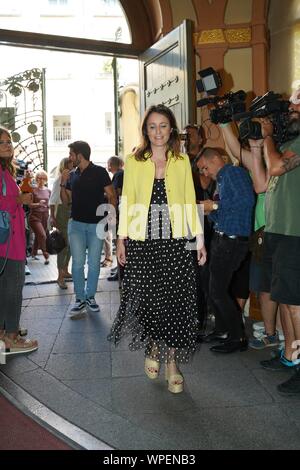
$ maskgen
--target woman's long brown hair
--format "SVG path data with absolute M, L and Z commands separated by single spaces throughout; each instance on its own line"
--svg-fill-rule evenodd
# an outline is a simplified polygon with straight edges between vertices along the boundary
M 13 155 L 9 158 L 1 158 L 0 156 L 0 164 L 3 170 L 8 169 L 9 173 L 13 176 L 15 176 L 16 171 L 13 162 Z M 11 138 L 11 136 L 9 130 L 5 128 L 1 127 L 0 128 L 0 139 L 1 139 L 3 134 L 5 134 L 10 140 Z
M 152 156 L 151 144 L 147 132 L 147 125 L 149 117 L 152 113 L 156 113 L 161 114 L 167 118 L 170 124 L 172 131 L 168 143 L 167 142 L 166 160 L 169 150 L 174 158 L 180 158 L 180 141 L 178 129 L 175 117 L 171 109 L 161 104 L 151 106 L 146 112 L 141 126 L 142 138 L 141 144 L 133 151 L 136 160 L 141 161 L 145 161 Z M 149 152 L 149 156 L 144 156 Z

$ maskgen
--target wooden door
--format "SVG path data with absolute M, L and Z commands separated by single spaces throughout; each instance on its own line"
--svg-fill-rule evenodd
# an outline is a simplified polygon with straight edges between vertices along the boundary
M 180 131 L 188 124 L 193 124 L 195 121 L 195 97 L 194 56 L 192 42 L 192 20 L 185 20 L 180 26 L 173 30 L 143 53 L 139 56 L 140 64 L 140 69 L 141 103 L 140 108 L 142 117 L 147 108 L 152 105 L 159 104 L 164 104 L 172 109 L 175 115 Z

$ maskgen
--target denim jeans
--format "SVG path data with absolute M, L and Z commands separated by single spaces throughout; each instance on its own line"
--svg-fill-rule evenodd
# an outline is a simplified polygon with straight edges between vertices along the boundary
M 228 332 L 231 339 L 236 340 L 245 336 L 244 327 L 242 319 L 242 313 L 235 299 L 232 298 L 230 291 L 230 285 L 234 272 L 238 270 L 239 266 L 246 257 L 250 244 L 246 241 L 241 241 L 237 239 L 233 239 L 223 238 L 215 234 L 212 241 L 209 266 L 210 272 L 209 297 L 216 319 L 216 329 L 220 332 Z
M 72 258 L 72 273 L 76 298 L 76 299 L 83 300 L 94 296 L 97 290 L 97 286 L 100 272 L 100 265 L 103 242 L 103 226 L 100 224 L 92 224 L 75 221 L 70 218 L 68 225 L 68 234 Z M 88 268 L 87 282 L 85 287 L 85 281 L 84 268 L 87 256 Z

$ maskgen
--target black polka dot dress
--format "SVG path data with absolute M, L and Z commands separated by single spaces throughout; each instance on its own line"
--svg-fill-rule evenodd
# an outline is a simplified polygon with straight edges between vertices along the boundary
M 191 355 L 195 351 L 198 326 L 196 298 L 195 268 L 191 250 L 186 249 L 187 240 L 183 238 L 175 239 L 169 236 L 171 229 L 164 179 L 155 179 L 153 189 L 148 217 L 148 238 L 144 241 L 128 240 L 127 262 L 125 268 L 121 304 L 113 324 L 109 340 L 114 341 L 117 345 L 122 337 L 130 334 L 131 338 L 129 349 L 134 350 L 144 348 L 146 355 L 162 362 L 175 359 L 178 363 L 188 361 Z

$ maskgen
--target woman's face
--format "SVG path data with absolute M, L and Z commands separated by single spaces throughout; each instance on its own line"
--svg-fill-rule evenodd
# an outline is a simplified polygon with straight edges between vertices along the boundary
M 37 174 L 35 178 L 36 180 L 37 186 L 41 188 L 42 187 L 47 184 L 47 178 L 46 176 L 42 174 L 38 174 L 38 176 Z
M 146 126 L 147 134 L 151 143 L 151 147 L 165 147 L 169 141 L 170 135 L 172 131 L 170 124 L 170 122 L 168 118 L 162 114 L 154 112 L 149 115 Z
M 6 132 L 2 132 L 0 136 L 0 157 L 5 158 L 11 158 L 13 155 L 13 147 L 12 142 L 10 137 Z

